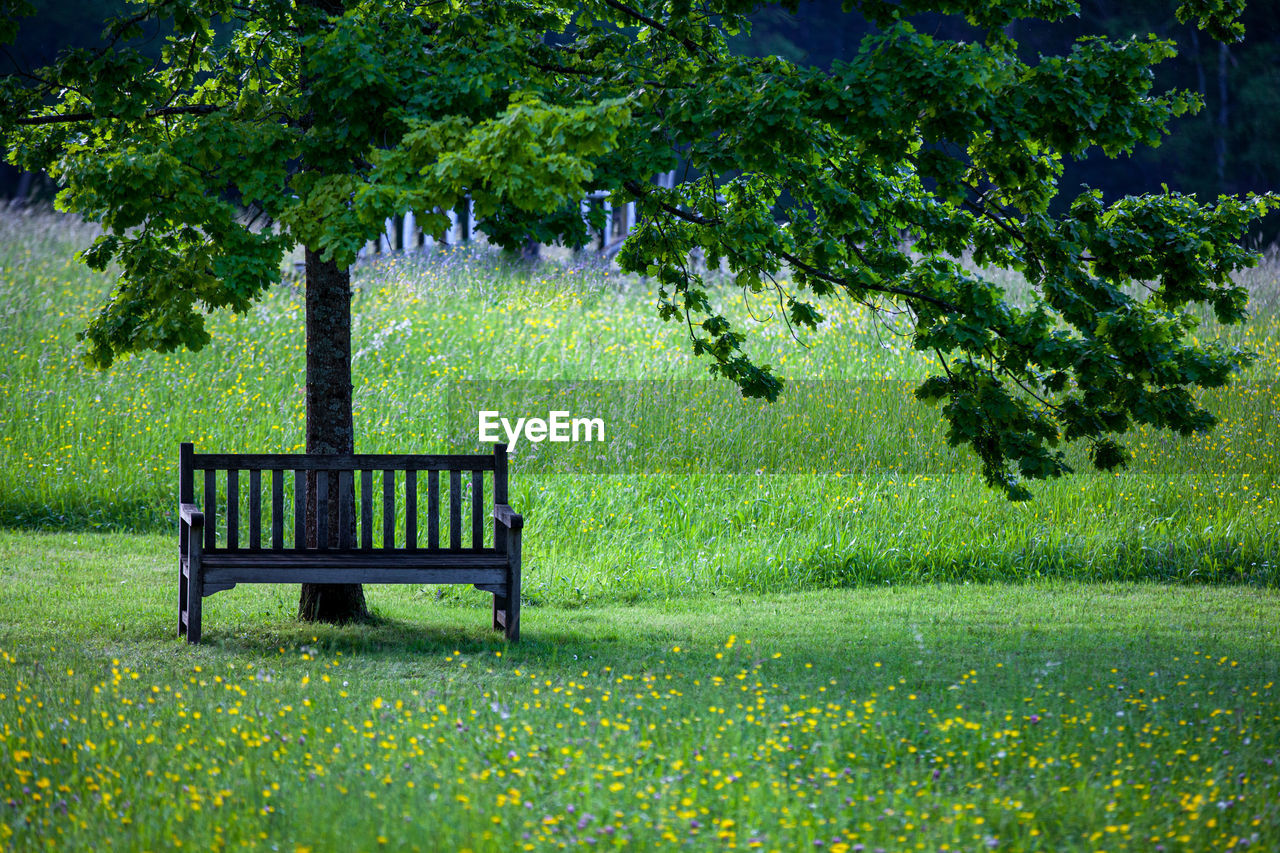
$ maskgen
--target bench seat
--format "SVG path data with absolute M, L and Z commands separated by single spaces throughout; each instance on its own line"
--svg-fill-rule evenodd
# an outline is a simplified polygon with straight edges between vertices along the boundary
M 220 551 L 202 554 L 205 583 L 268 582 L 313 583 L 400 583 L 435 584 L 466 583 L 491 586 L 505 584 L 508 559 L 506 554 L 493 551 L 460 554 L 450 550 L 401 550 L 372 553 L 353 550 L 286 552 Z

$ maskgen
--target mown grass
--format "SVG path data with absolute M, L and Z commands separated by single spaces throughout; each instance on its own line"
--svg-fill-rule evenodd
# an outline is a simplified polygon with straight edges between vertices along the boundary
M 721 594 L 632 605 L 530 608 L 520 645 L 509 646 L 485 627 L 485 611 L 449 606 L 410 588 L 377 588 L 378 622 L 341 628 L 303 625 L 292 618 L 294 588 L 240 588 L 206 600 L 206 644 L 190 648 L 175 641 L 172 544 L 152 535 L 3 533 L 0 549 L 0 847 L 15 849 L 519 850 L 579 848 L 825 850 L 1266 850 L 1280 845 L 1280 707 L 1276 593 L 1270 590 L 1047 582 L 1016 585 L 931 585 L 758 596 Z
M 1035 500 L 1015 505 L 983 486 L 967 451 L 948 448 L 939 414 L 911 398 L 911 388 L 931 367 L 905 340 L 852 305 L 832 305 L 828 327 L 797 345 L 782 324 L 752 324 L 773 309 L 766 303 L 734 308 L 753 329 L 755 351 L 793 381 L 788 397 L 774 407 L 736 401 L 728 386 L 703 381 L 704 366 L 689 359 L 682 326 L 659 322 L 646 286 L 593 267 L 511 265 L 481 252 L 458 251 L 428 258 L 396 258 L 358 270 L 354 354 L 358 451 L 465 452 L 477 450 L 476 431 L 455 403 L 477 382 L 496 381 L 508 396 L 529 380 L 601 380 L 588 387 L 614 397 L 605 458 L 578 465 L 562 445 L 525 448 L 514 461 L 512 504 L 527 517 L 526 575 L 532 603 L 643 600 L 718 590 L 765 592 L 934 580 L 953 582 L 1032 579 L 1203 581 L 1275 585 L 1280 577 L 1280 484 L 1276 480 L 1280 264 L 1273 261 L 1247 274 L 1257 316 L 1246 327 L 1222 329 L 1206 318 L 1202 334 L 1222 337 L 1261 354 L 1245 381 L 1207 399 L 1222 421 L 1214 432 L 1188 440 L 1140 429 L 1128 438 L 1137 461 L 1119 474 L 1094 473 L 1076 448 L 1077 476 L 1034 486 Z M 71 254 L 88 240 L 87 229 L 56 218 L 9 215 L 0 224 L 0 387 L 7 401 L 0 419 L 0 523 L 28 529 L 170 531 L 174 523 L 177 442 L 188 438 L 207 451 L 295 451 L 303 448 L 302 294 L 284 285 L 243 317 L 221 316 L 213 321 L 214 342 L 201 353 L 141 354 L 101 374 L 78 363 L 74 335 L 110 288 L 109 278 L 86 271 Z M 639 404 L 618 402 L 637 389 Z

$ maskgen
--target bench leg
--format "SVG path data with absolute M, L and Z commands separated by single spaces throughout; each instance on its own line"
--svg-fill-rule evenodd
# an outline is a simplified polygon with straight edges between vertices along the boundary
M 196 644 L 200 643 L 203 590 L 198 580 L 193 579 L 190 590 L 186 638 L 189 644 Z
M 204 595 L 204 587 L 199 553 L 192 558 L 188 575 L 186 633 L 186 639 L 189 644 L 196 644 L 200 642 L 201 630 L 202 602 Z
M 180 555 L 179 564 L 179 593 L 178 634 L 180 638 L 186 636 L 186 619 L 189 600 L 189 585 L 185 565 L 186 559 Z
M 493 619 L 492 624 L 493 630 L 504 630 L 508 597 L 494 593 L 493 598 L 492 615 Z
M 508 593 L 506 602 L 504 626 L 507 639 L 513 642 L 519 641 L 521 589 L 521 531 L 517 529 L 508 532 L 508 556 L 509 560 L 508 581 Z

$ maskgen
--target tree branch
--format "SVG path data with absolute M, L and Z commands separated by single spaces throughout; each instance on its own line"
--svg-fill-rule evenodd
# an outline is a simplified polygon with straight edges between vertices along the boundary
M 570 68 L 565 66 L 546 64 L 530 59 L 529 64 L 533 67 L 549 73 L 582 76 L 594 76 L 598 74 L 598 69 L 588 69 Z
M 65 85 L 60 86 L 49 80 L 34 73 L 23 67 L 4 45 L 0 45 L 0 50 L 14 68 L 17 75 L 41 85 L 52 91 L 60 88 L 75 92 L 87 98 L 83 90 L 75 86 Z
M 100 119 L 117 119 L 121 116 L 99 116 L 89 112 L 80 112 L 54 115 L 21 117 L 14 120 L 15 124 L 29 126 L 79 122 Z M 207 115 L 223 108 L 218 105 L 191 105 L 180 107 L 164 107 L 147 112 L 142 118 L 154 118 L 172 115 Z
M 674 38 L 691 52 L 710 56 L 701 46 L 685 38 L 674 36 L 669 27 L 616 0 L 604 0 L 605 5 L 647 25 L 670 37 Z
M 111 48 L 116 45 L 130 27 L 141 23 L 156 13 L 153 8 L 148 8 L 127 18 L 116 19 L 110 22 L 109 27 L 111 34 L 111 40 L 106 48 Z
M 657 203 L 660 208 L 669 213 L 691 223 L 706 226 L 715 226 L 724 224 L 723 220 L 706 218 L 694 213 L 686 211 L 662 201 L 658 199 Z M 649 195 L 650 191 L 637 181 L 624 181 L 623 187 L 629 192 L 638 197 Z
M 857 285 L 867 290 L 900 296 L 904 298 L 919 300 L 933 305 L 953 314 L 963 313 L 958 306 L 946 300 L 926 294 L 890 285 Z M 847 289 L 850 285 L 839 277 L 809 265 L 797 257 L 781 250 L 776 250 L 777 254 L 794 267 L 802 270 L 812 276 Z
M 1025 392 L 1053 412 L 1059 414 L 1063 411 L 1061 407 L 1042 397 L 1024 383 L 1014 371 L 1002 364 L 990 347 L 986 346 L 984 350 L 994 366 L 1007 376 Z M 989 375 L 994 375 L 994 371 L 989 371 Z
M 858 285 L 866 290 L 895 295 L 909 299 L 914 299 L 929 303 L 951 314 L 963 313 L 958 306 L 946 300 L 927 294 L 889 285 Z M 810 275 L 845 289 L 849 287 L 848 282 L 832 274 L 806 263 L 797 257 L 780 249 L 775 249 L 776 254 L 794 267 Z M 657 204 L 664 211 L 683 220 L 702 226 L 711 227 L 725 224 L 723 220 L 704 217 L 659 200 Z M 649 195 L 650 191 L 637 181 L 625 181 L 623 187 L 629 192 L 639 197 Z

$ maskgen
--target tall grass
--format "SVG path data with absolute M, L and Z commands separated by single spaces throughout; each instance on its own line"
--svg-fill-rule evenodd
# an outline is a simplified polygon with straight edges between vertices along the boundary
M 980 581 L 1048 576 L 1081 579 L 1207 581 L 1275 585 L 1280 578 L 1280 484 L 1276 483 L 1277 395 L 1273 380 L 1280 375 L 1280 263 L 1273 259 L 1247 275 L 1256 315 L 1245 328 L 1222 329 L 1206 317 L 1200 331 L 1261 353 L 1242 384 L 1207 398 L 1222 422 L 1213 433 L 1188 440 L 1140 429 L 1128 439 L 1138 458 L 1125 472 L 1097 474 L 1078 453 L 1077 476 L 1034 486 L 1035 500 L 1014 505 L 984 487 L 967 452 L 948 448 L 938 412 L 911 399 L 910 390 L 932 367 L 904 338 L 851 304 L 833 305 L 825 328 L 797 343 L 781 323 L 754 324 L 773 310 L 767 303 L 745 305 L 730 287 L 716 292 L 751 329 L 755 354 L 794 381 L 787 399 L 772 407 L 743 404 L 718 384 L 682 418 L 658 405 L 636 406 L 606 449 L 619 463 L 574 467 L 548 444 L 516 454 L 511 502 L 526 515 L 526 587 L 532 603 L 675 597 L 702 590 L 775 591 L 930 580 Z M 0 220 L 0 389 L 0 524 L 26 528 L 168 531 L 174 523 L 177 443 L 189 439 L 206 451 L 285 452 L 303 449 L 303 303 L 298 284 L 283 284 L 244 316 L 220 315 L 211 324 L 214 342 L 201 353 L 142 354 L 99 373 L 78 361 L 75 335 L 111 288 L 110 277 L 90 272 L 71 257 L 90 237 L 90 228 L 61 218 L 9 214 Z M 703 382 L 705 367 L 691 359 L 683 327 L 658 321 L 648 285 L 592 265 L 512 263 L 478 249 L 391 259 L 356 270 L 354 307 L 355 414 L 359 452 L 466 452 L 478 447 L 450 403 L 469 380 L 569 380 Z M 665 452 L 644 458 L 627 441 Z

